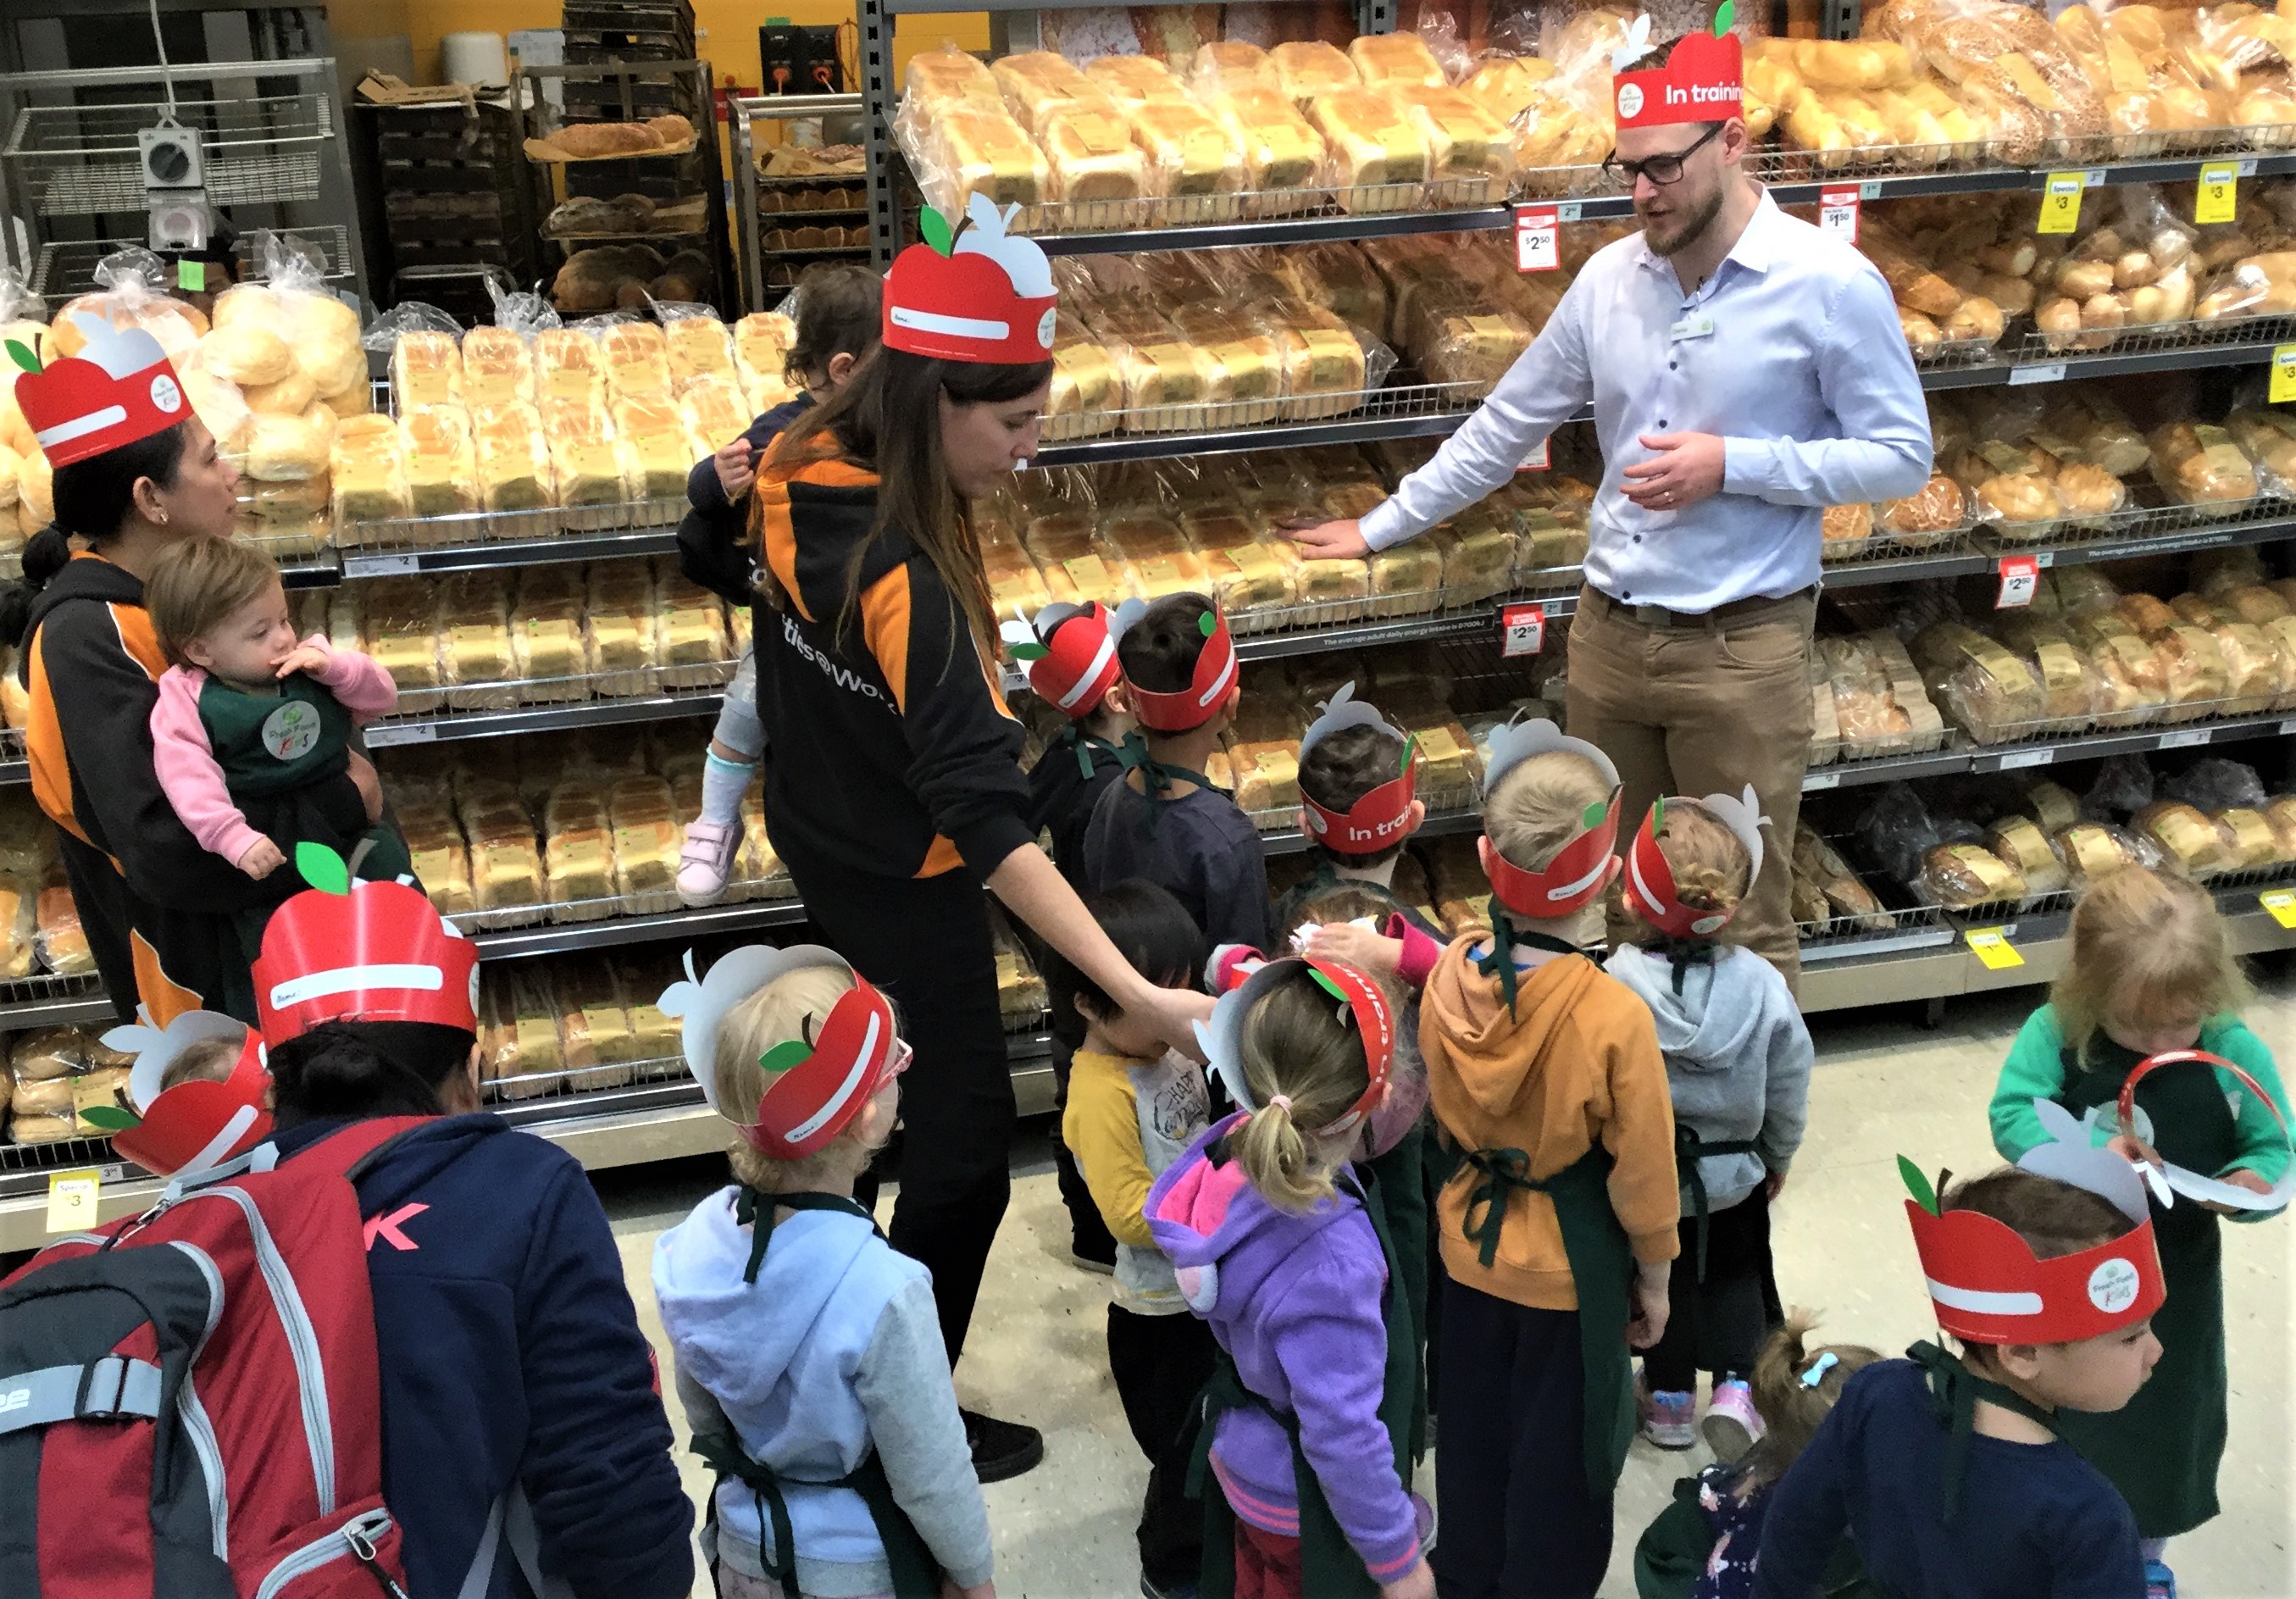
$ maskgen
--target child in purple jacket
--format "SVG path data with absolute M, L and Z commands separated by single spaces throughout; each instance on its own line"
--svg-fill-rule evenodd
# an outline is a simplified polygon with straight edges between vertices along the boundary
M 1235 1523 L 1231 1539 L 1205 1538 L 1206 1569 L 1233 1560 L 1234 1599 L 1338 1599 L 1376 1592 L 1383 1599 L 1431 1599 L 1435 1589 L 1422 1550 L 1423 1506 L 1409 1494 L 1409 1419 L 1419 1381 L 1414 1341 L 1387 1339 L 1391 1253 L 1347 1165 L 1365 1121 L 1384 1102 L 1394 1045 L 1393 1009 L 1378 986 L 1357 969 L 1318 960 L 1270 962 L 1223 999 L 1203 1039 L 1214 1069 L 1242 1111 L 1211 1128 L 1154 1182 L 1144 1212 L 1157 1243 L 1171 1259 L 1190 1308 L 1208 1322 L 1225 1355 L 1210 1392 L 1207 1465 Z

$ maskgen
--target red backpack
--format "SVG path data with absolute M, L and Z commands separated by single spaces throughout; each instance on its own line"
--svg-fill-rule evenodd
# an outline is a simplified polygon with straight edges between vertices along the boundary
M 320 1140 L 280 1170 L 215 1173 L 168 1195 L 151 1212 L 53 1242 L 0 1286 L 0 1593 L 50 1599 L 406 1599 L 398 1529 L 383 1502 L 376 1336 L 354 1176 L 390 1141 L 425 1118 L 362 1121 Z

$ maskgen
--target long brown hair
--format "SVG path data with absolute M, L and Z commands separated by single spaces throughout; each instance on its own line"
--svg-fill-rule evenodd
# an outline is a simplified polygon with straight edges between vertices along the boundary
M 844 389 L 780 436 L 768 456 L 768 466 L 840 458 L 878 473 L 877 512 L 870 540 L 856 550 L 847 572 L 840 625 L 841 630 L 857 614 L 861 573 L 878 534 L 897 527 L 931 560 L 961 607 L 985 659 L 994 652 L 996 630 L 971 506 L 957 492 L 944 454 L 939 417 L 941 395 L 960 405 L 1003 404 L 1027 397 L 1049 381 L 1054 364 L 995 365 L 940 360 L 881 347 L 860 362 Z
M 1362 1037 L 1353 1027 L 1340 1021 L 1334 1007 L 1304 966 L 1259 998 L 1244 1019 L 1240 1051 L 1247 1083 L 1261 1106 L 1231 1136 L 1231 1149 L 1250 1184 L 1271 1205 L 1292 1213 L 1304 1213 L 1333 1193 L 1333 1177 L 1351 1144 L 1319 1136 L 1363 1096 L 1370 1079 Z
M 2108 1018 L 2144 1026 L 2167 1026 L 2195 1015 L 2204 1019 L 2238 1012 L 2251 996 L 2225 922 L 2209 891 L 2184 878 L 2133 865 L 2093 883 L 2071 917 L 2071 957 L 2051 995 L 2064 1040 L 2079 1058 L 2086 1057 Z

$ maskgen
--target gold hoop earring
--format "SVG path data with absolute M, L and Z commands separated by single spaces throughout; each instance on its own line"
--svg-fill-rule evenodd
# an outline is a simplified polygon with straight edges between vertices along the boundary
M 160 524 L 164 526 L 169 523 L 169 515 L 162 509 L 159 512 L 157 520 Z

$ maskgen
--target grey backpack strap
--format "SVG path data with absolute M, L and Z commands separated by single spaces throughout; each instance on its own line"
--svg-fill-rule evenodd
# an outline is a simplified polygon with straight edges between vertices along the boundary
M 456 1593 L 455 1599 L 486 1599 L 501 1538 L 505 1513 L 507 1493 L 493 1501 L 476 1553 Z
M 562 1578 L 547 1576 L 541 1568 L 538 1532 L 534 1522 L 531 1506 L 521 1484 L 514 1482 L 505 1495 L 505 1513 L 502 1525 L 512 1553 L 537 1599 L 576 1599 L 570 1583 Z

